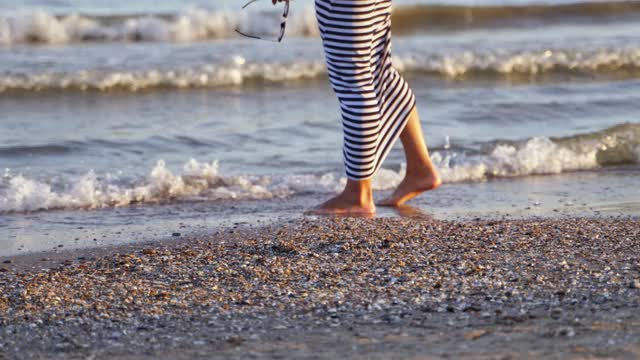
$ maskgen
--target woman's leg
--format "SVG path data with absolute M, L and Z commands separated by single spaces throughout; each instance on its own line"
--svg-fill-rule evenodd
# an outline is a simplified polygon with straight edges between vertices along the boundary
M 349 179 L 346 184 L 345 188 L 341 194 L 327 201 L 316 208 L 307 212 L 309 214 L 334 214 L 339 215 L 343 214 L 348 215 L 371 215 L 375 213 L 375 205 L 373 199 L 371 179 L 359 181 Z
M 426 191 L 437 188 L 441 184 L 441 180 L 437 170 L 431 161 L 427 147 L 425 143 L 418 113 L 415 106 L 411 113 L 408 121 L 400 137 L 405 153 L 407 163 L 406 176 L 391 196 L 378 204 L 385 206 L 398 206 Z

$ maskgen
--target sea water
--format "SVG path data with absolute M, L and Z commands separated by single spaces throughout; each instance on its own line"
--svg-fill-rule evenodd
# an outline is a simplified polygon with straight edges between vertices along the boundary
M 296 217 L 306 208 L 338 192 L 346 181 L 342 171 L 340 117 L 337 100 L 329 87 L 311 1 L 293 0 L 283 44 L 238 37 L 234 29 L 267 37 L 277 32 L 282 6 L 262 0 L 244 10 L 238 1 L 111 1 L 4 1 L 0 1 L 0 255 L 58 247 L 92 246 L 159 237 L 177 232 L 209 231 L 221 225 Z M 412 202 L 409 214 L 434 217 L 579 214 L 637 215 L 640 211 L 640 29 L 640 4 L 632 2 L 610 2 L 444 1 L 395 0 L 394 5 L 394 63 L 414 89 L 431 154 L 444 179 L 445 186 Z M 373 182 L 381 197 L 401 181 L 404 169 L 402 148 L 398 144 Z M 382 209 L 383 216 L 396 214 Z

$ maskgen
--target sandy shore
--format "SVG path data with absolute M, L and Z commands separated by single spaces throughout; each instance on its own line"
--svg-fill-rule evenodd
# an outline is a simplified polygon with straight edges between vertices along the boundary
M 513 357 L 600 358 L 640 358 L 640 219 L 544 219 L 458 222 L 423 219 L 303 219 L 266 228 L 226 230 L 205 237 L 106 249 L 23 256 L 0 260 L 0 359 L 7 358 L 302 358 L 504 358 Z

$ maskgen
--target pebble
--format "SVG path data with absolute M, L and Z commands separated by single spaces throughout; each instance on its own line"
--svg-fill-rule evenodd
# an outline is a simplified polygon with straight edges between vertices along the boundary
M 232 336 L 228 338 L 227 337 L 227 342 L 232 345 L 237 346 L 238 346 L 242 345 L 245 341 L 245 339 L 243 337 L 239 336 Z
M 475 340 L 489 333 L 487 332 L 489 331 L 482 329 L 478 329 L 480 330 L 474 330 L 469 332 L 464 335 L 464 338 L 467 340 Z
M 152 256 L 153 255 L 157 255 L 158 251 L 155 249 L 151 248 L 147 248 L 142 251 L 144 255 Z
M 558 329 L 557 328 L 555 335 L 558 336 L 573 337 L 576 335 L 575 331 L 573 327 L 562 327 Z
M 575 306 L 587 306 L 596 313 L 616 300 L 629 298 L 629 286 L 640 289 L 636 273 L 627 276 L 639 260 L 631 255 L 640 253 L 639 221 L 602 219 L 497 220 L 465 222 L 387 218 L 369 219 L 332 218 L 300 221 L 203 237 L 197 241 L 174 242 L 174 247 L 148 247 L 141 251 L 121 249 L 103 257 L 89 258 L 81 264 L 47 270 L 32 270 L 0 278 L 0 312 L 4 312 L 1 321 L 13 324 L 43 320 L 45 328 L 60 321 L 61 328 L 81 317 L 90 330 L 92 324 L 112 324 L 114 331 L 122 323 L 140 320 L 132 330 L 161 327 L 162 319 L 181 318 L 192 312 L 203 311 L 215 316 L 260 316 L 267 310 L 275 315 L 270 330 L 281 327 L 284 332 L 292 329 L 286 319 L 293 315 L 306 317 L 310 324 L 346 324 L 348 317 L 357 315 L 359 320 L 384 324 L 403 322 L 406 317 L 427 324 L 432 317 L 440 317 L 443 322 L 459 330 L 461 319 L 478 318 L 485 324 L 513 324 L 528 321 L 528 309 L 540 308 L 539 317 L 567 319 Z M 232 345 L 242 345 L 250 330 L 238 330 L 221 339 Z M 574 328 L 561 328 L 550 335 L 572 337 L 577 333 Z M 486 335 L 480 330 L 471 330 L 463 337 L 473 340 Z M 123 341 L 133 335 L 115 331 Z M 213 318 L 211 327 L 222 322 Z M 107 331 L 105 338 L 117 338 Z

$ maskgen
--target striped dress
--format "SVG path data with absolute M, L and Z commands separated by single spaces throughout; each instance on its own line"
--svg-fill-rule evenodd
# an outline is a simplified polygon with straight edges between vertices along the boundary
M 330 82 L 340 102 L 344 139 L 343 150 L 346 175 L 351 180 L 365 180 L 371 178 L 379 168 L 403 129 L 415 104 L 415 96 L 402 76 L 392 67 L 391 56 L 391 0 L 315 0 L 316 15 L 323 44 Z

